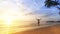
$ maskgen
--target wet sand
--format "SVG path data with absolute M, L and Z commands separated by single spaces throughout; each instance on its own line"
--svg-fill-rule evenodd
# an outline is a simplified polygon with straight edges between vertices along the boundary
M 60 34 L 60 25 L 56 25 L 47 27 L 41 28 L 39 28 L 31 30 L 21 32 L 11 33 L 14 34 Z

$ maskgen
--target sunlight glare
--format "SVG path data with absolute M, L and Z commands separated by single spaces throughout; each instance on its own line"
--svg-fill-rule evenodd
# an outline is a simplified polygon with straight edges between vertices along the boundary
M 5 25 L 10 26 L 11 26 L 12 22 L 11 22 L 12 20 L 11 16 L 10 16 L 6 18 L 6 22 Z

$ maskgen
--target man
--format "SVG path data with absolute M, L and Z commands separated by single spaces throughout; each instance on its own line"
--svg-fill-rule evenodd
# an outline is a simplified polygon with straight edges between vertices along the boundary
M 42 19 L 37 19 L 38 25 L 39 27 L 40 24 L 40 20 Z

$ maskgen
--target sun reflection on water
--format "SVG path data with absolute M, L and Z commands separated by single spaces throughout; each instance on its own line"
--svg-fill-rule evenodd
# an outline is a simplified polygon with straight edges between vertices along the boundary
M 9 18 L 5 18 L 5 19 L 0 21 L 0 34 L 9 34 L 11 32 L 9 32 L 11 28 L 12 23 L 12 19 L 8 17 Z

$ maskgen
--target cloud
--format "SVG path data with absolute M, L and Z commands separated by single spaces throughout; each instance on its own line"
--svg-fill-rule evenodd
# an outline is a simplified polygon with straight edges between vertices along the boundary
M 1 3 L 0 4 L 1 8 L 0 6 L 0 14 L 5 15 L 10 14 L 8 15 L 16 16 L 22 16 L 20 15 L 27 16 L 28 14 L 29 18 L 31 15 L 32 17 L 37 16 L 44 16 L 48 14 L 50 15 L 52 13 L 56 13 L 51 16 L 48 17 L 56 16 L 54 15 L 58 14 L 59 10 L 54 7 L 50 8 L 46 8 L 44 5 L 44 1 L 46 0 L 0 0 Z M 2 12 L 1 13 L 1 11 L 2 11 Z M 13 14 L 14 15 L 12 15 L 12 14 Z

